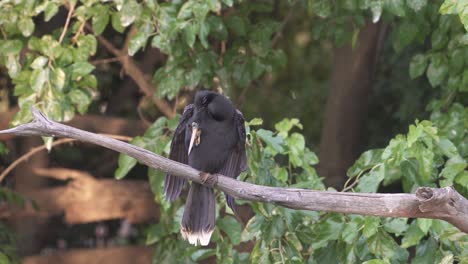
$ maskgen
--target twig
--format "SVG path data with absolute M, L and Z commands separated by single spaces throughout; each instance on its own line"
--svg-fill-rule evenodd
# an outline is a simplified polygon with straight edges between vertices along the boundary
M 35 154 L 43 150 L 45 150 L 48 148 L 44 145 L 42 145 L 32 149 L 17 159 L 6 168 L 0 175 L 0 182 L 14 169 L 21 163 L 25 161 Z M 58 145 L 65 144 L 71 142 L 76 141 L 76 139 L 70 138 L 66 138 L 64 139 L 60 139 L 56 141 L 51 144 L 51 147 L 54 147 Z M 102 134 L 115 139 L 126 141 L 130 141 L 132 137 L 122 136 L 120 135 Z
M 59 38 L 59 43 L 61 43 L 62 42 L 67 30 L 68 29 L 71 18 L 74 11 L 75 5 L 70 5 L 70 7 L 68 11 L 68 13 L 64 27 L 62 32 Z
M 396 194 L 378 193 L 349 193 L 325 191 L 317 191 L 305 189 L 275 187 L 263 186 L 240 181 L 218 174 L 209 176 L 218 179 L 213 187 L 226 193 L 236 198 L 251 201 L 274 203 L 287 208 L 316 211 L 320 211 L 388 217 L 427 218 L 444 220 L 459 228 L 463 232 L 468 233 L 468 200 L 458 193 L 453 187 L 437 188 L 420 187 L 415 194 L 400 193 Z M 161 170 L 174 176 L 202 184 L 207 185 L 213 182 L 201 178 L 201 172 L 187 165 L 170 160 L 147 150 L 115 139 L 81 130 L 49 120 L 40 112 L 32 108 L 33 122 L 9 129 L 0 131 L 0 135 L 8 133 L 23 136 L 45 136 L 68 137 L 102 146 L 130 156 L 142 163 L 153 168 Z
M 83 22 L 82 22 L 79 28 L 75 34 L 72 39 L 72 43 L 76 43 L 78 38 L 83 31 L 84 31 L 84 27 L 86 23 L 85 21 Z

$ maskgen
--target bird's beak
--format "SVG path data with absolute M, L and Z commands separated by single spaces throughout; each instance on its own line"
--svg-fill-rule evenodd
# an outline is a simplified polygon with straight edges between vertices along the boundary
M 197 146 L 200 144 L 201 136 L 200 138 L 201 132 L 202 131 L 198 128 L 198 124 L 194 122 L 193 121 L 191 128 L 192 126 L 192 132 L 189 147 L 188 151 L 188 155 L 190 155 L 190 153 L 194 145 Z

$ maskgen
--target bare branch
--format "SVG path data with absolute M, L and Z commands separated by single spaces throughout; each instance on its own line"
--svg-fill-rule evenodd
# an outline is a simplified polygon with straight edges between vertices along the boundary
M 461 196 L 451 187 L 439 189 L 435 188 L 420 188 L 416 194 L 345 193 L 341 192 L 316 191 L 306 189 L 286 188 L 262 186 L 240 181 L 217 174 L 211 176 L 212 180 L 202 182 L 200 172 L 186 165 L 168 159 L 144 149 L 113 139 L 74 128 L 49 120 L 36 110 L 31 109 L 35 118 L 33 122 L 0 132 L 0 134 L 9 133 L 20 135 L 27 135 L 67 137 L 95 144 L 129 155 L 144 164 L 182 178 L 206 185 L 210 182 L 215 182 L 213 187 L 240 199 L 252 201 L 275 203 L 293 209 L 298 209 L 390 217 L 427 218 L 447 220 L 464 232 L 468 233 L 468 200 Z
M 37 153 L 41 151 L 46 150 L 46 146 L 45 145 L 41 145 L 32 149 L 17 159 L 6 168 L 0 175 L 0 182 L 14 169 L 21 163 L 27 160 L 32 156 Z M 75 141 L 75 139 L 65 138 L 67 139 L 61 139 L 56 141 L 51 144 L 51 147 L 55 147 L 55 146 Z M 106 136 L 120 140 L 129 141 L 131 140 L 131 138 L 126 136 L 114 135 L 108 135 L 110 134 L 106 135 Z
M 72 4 L 69 9 L 68 12 L 67 19 L 66 17 L 66 22 L 65 22 L 63 30 L 59 38 L 59 42 L 60 44 L 63 40 L 69 26 L 70 21 L 76 5 Z

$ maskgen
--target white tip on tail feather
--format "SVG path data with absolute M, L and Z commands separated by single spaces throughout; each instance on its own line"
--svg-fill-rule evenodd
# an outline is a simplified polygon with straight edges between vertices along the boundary
M 194 245 L 196 246 L 199 244 L 203 246 L 207 246 L 209 244 L 210 240 L 213 230 L 208 231 L 194 232 L 188 230 L 184 230 L 182 227 L 181 232 L 183 239 L 188 240 L 189 243 Z

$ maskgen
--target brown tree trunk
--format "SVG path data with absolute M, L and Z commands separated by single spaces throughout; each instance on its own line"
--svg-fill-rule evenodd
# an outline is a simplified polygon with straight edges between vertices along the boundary
M 17 248 L 20 256 L 34 254 L 40 251 L 42 245 L 41 240 L 46 234 L 47 219 L 35 218 L 27 218 L 20 221 L 16 221 L 12 224 L 17 235 Z M 15 190 L 20 193 L 24 197 L 31 198 L 32 193 L 46 185 L 46 180 L 42 177 L 37 177 L 33 170 L 38 167 L 47 167 L 48 163 L 48 158 L 47 153 L 40 153 L 35 155 L 27 162 L 15 169 Z M 31 138 L 23 138 L 20 142 L 21 153 L 27 153 L 30 149 L 43 143 L 42 138 Z
M 346 179 L 346 171 L 353 163 L 359 155 L 366 138 L 364 134 L 368 108 L 368 97 L 372 86 L 371 82 L 377 56 L 385 31 L 385 27 L 382 23 L 374 24 L 369 21 L 361 31 L 358 38 L 356 47 L 353 49 L 351 45 L 346 45 L 335 50 L 334 67 L 332 72 L 330 89 L 326 108 L 319 153 L 320 163 L 318 167 L 319 176 L 325 177 L 325 182 L 329 186 L 341 189 Z

